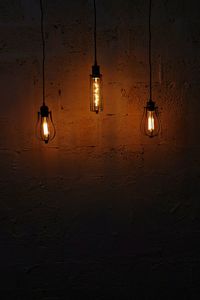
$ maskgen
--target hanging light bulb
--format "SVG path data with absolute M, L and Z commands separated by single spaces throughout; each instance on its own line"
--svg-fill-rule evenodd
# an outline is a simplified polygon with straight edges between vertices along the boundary
M 45 47 L 44 26 L 44 18 L 43 5 L 42 0 L 40 0 L 41 18 L 41 35 L 42 37 L 43 55 L 42 73 L 43 77 L 43 103 L 38 113 L 38 117 L 36 129 L 36 134 L 38 139 L 45 142 L 46 144 L 54 138 L 56 133 L 55 128 L 52 117 L 52 114 L 48 107 L 45 103 Z
M 141 129 L 144 134 L 150 137 L 153 137 L 158 135 L 160 130 L 160 122 L 159 118 L 158 109 L 155 105 L 155 104 L 156 103 L 151 100 L 149 100 L 144 108 L 144 112 L 141 124 Z
M 94 64 L 92 67 L 92 73 L 90 76 L 90 110 L 97 113 L 103 110 L 103 106 L 102 87 L 102 76 L 100 73 L 100 68 L 98 64 L 97 63 L 97 55 L 96 36 L 96 1 L 94 0 Z
M 90 110 L 97 113 L 103 110 L 102 93 L 102 76 L 100 73 L 100 69 L 98 65 L 94 65 L 92 68 L 92 73 L 90 76 Z
M 151 47 L 151 15 L 152 5 L 151 0 L 149 0 L 149 93 L 150 95 L 149 100 L 144 108 L 143 119 L 142 117 L 141 127 L 141 131 L 146 135 L 150 137 L 153 137 L 158 135 L 160 131 L 161 127 L 159 118 L 158 107 L 156 106 L 154 101 L 152 101 L 152 66 Z
M 40 140 L 45 142 L 46 144 L 50 141 L 55 137 L 55 127 L 53 122 L 51 110 L 50 112 L 49 109 L 46 105 L 42 105 L 40 108 L 40 112 L 38 112 L 37 131 L 37 136 Z

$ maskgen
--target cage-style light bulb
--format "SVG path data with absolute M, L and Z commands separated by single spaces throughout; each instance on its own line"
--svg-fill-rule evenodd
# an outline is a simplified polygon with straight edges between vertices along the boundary
M 144 134 L 150 137 L 153 137 L 158 135 L 160 131 L 161 128 L 160 123 L 158 111 L 158 107 L 155 106 L 155 102 L 154 102 L 151 100 L 150 99 L 147 103 L 146 107 L 144 107 L 144 111 L 142 120 L 141 125 L 141 129 Z
M 50 141 L 55 137 L 55 127 L 53 123 L 52 114 L 51 112 L 46 105 L 42 105 L 40 108 L 40 112 L 38 112 L 37 131 L 37 136 L 39 140 L 43 141 L 47 144 Z
M 92 73 L 90 76 L 90 110 L 97 113 L 103 110 L 103 106 L 102 87 L 102 76 L 100 73 L 100 68 L 98 65 L 94 65 L 93 67 L 92 65 Z

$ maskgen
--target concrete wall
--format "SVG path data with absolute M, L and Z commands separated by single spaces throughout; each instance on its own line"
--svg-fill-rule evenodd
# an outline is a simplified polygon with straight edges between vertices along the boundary
M 98 115 L 89 112 L 89 76 L 93 59 L 92 29 L 93 21 L 93 3 L 88 0 L 59 1 L 45 0 L 47 50 L 46 74 L 47 104 L 52 111 L 57 131 L 56 139 L 47 145 L 36 140 L 34 130 L 42 93 L 40 14 L 39 0 L 0 0 L 0 89 L 1 93 L 0 126 L 0 153 L 1 157 L 0 192 L 0 267 L 1 273 L 0 294 L 2 299 L 36 300 L 77 299 L 165 299 L 199 299 L 200 224 L 199 220 L 200 136 L 199 112 L 200 108 L 199 90 L 200 72 L 200 35 L 199 0 L 153 0 L 152 30 L 153 38 L 153 98 L 161 109 L 162 135 L 153 140 L 141 135 L 140 124 L 144 105 L 148 98 L 148 0 L 97 0 L 98 18 L 98 58 L 103 76 L 105 110 Z

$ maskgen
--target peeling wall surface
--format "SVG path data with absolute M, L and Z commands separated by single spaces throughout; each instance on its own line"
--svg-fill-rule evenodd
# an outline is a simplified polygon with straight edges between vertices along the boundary
M 153 139 L 141 135 L 140 126 L 144 106 L 149 96 L 148 41 L 148 0 L 97 0 L 97 31 L 98 59 L 103 77 L 104 111 L 97 115 L 89 111 L 89 76 L 93 62 L 93 2 L 88 0 L 58 1 L 48 0 L 44 1 L 46 48 L 46 102 L 52 111 L 57 133 L 54 140 L 46 145 L 35 138 L 36 117 L 42 101 L 42 53 L 39 0 L 0 0 L 0 129 L 0 153 L 1 157 L 0 174 L 0 298 L 6 300 L 109 299 L 200 299 L 200 217 L 199 213 L 200 173 L 200 104 L 199 93 L 200 71 L 200 2 L 196 0 L 154 0 L 152 4 L 153 99 L 159 107 L 162 126 L 162 135 Z

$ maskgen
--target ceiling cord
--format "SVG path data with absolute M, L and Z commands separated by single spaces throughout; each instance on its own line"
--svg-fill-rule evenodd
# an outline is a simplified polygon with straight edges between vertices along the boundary
M 96 34 L 96 0 L 94 0 L 94 64 L 97 65 L 97 49 Z
M 45 54 L 45 41 L 44 24 L 44 13 L 43 4 L 43 0 L 40 0 L 41 19 L 41 29 L 42 45 L 42 77 L 43 93 L 43 105 L 45 105 L 45 57 L 46 59 Z
M 153 1 L 149 0 L 149 91 L 150 101 L 152 101 L 152 48 L 151 50 L 152 46 L 152 41 L 151 24 L 152 7 L 152 2 Z

